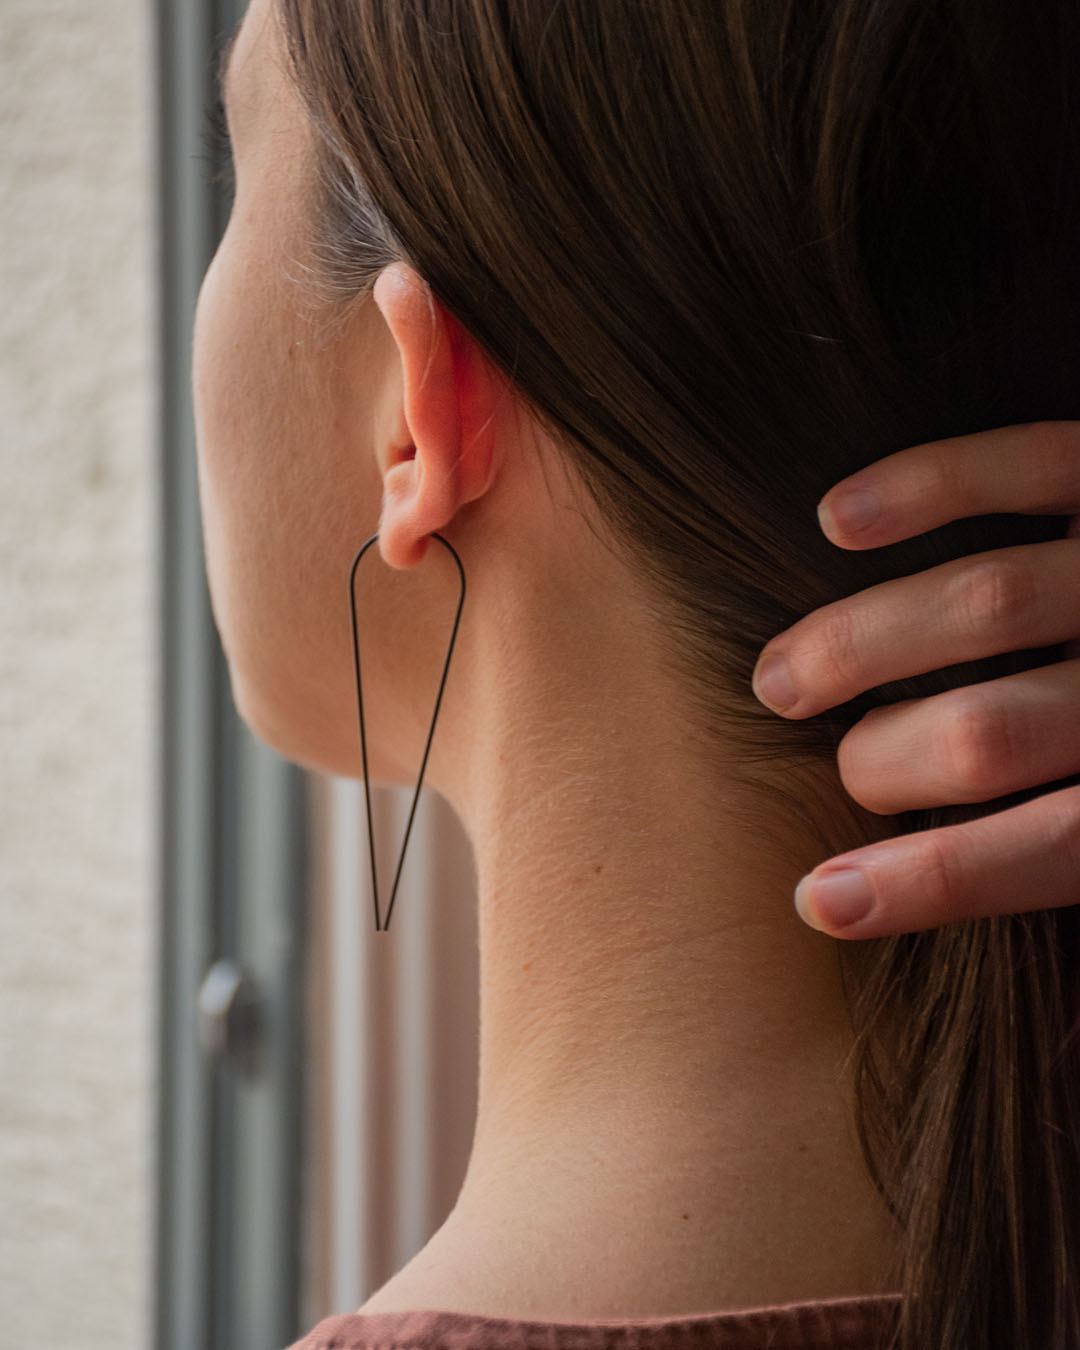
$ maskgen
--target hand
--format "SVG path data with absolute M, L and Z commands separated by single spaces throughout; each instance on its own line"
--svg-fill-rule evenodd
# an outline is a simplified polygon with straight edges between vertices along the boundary
M 847 732 L 837 751 L 841 779 L 853 799 L 882 815 L 952 803 L 984 801 L 1080 773 L 1080 606 L 1080 422 L 1028 424 L 921 445 L 889 456 L 832 487 L 818 507 L 823 532 L 835 545 L 852 550 L 888 545 L 964 517 L 1004 512 L 1072 516 L 1067 538 L 987 552 L 876 586 L 811 613 L 766 645 L 755 669 L 754 688 L 759 700 L 787 718 L 811 717 L 879 684 L 993 654 L 1065 643 L 1067 660 L 1027 672 L 872 710 Z M 963 919 L 1080 903 L 1080 788 L 1074 785 L 974 821 L 886 840 L 831 858 L 801 880 L 795 902 L 805 921 L 837 937 L 858 938 L 924 929 Z M 790 676 L 786 688 L 778 670 L 786 662 Z

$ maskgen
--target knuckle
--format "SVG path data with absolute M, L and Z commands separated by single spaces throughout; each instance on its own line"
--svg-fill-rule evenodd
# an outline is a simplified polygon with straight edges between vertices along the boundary
M 927 831 L 913 844 L 914 852 L 912 871 L 912 880 L 920 898 L 920 902 L 942 922 L 965 917 L 964 908 L 964 874 L 963 859 L 956 833 L 949 828 Z
M 1053 813 L 1051 817 L 1051 838 L 1061 849 L 1071 874 L 1076 878 L 1077 901 L 1073 903 L 1080 903 L 1080 785 L 1053 794 Z
M 1075 497 L 1080 490 L 1080 439 L 1076 425 L 1065 422 L 1039 421 L 1028 424 L 1024 429 L 1023 442 L 1026 455 L 1049 496 L 1056 499 Z
M 912 494 L 923 510 L 936 517 L 947 507 L 946 518 L 956 518 L 973 514 L 977 509 L 980 492 L 978 464 L 973 458 L 965 437 L 932 441 L 918 448 L 913 461 Z
M 814 683 L 823 692 L 843 692 L 847 697 L 863 687 L 859 682 L 861 668 L 855 620 L 850 608 L 842 602 L 821 611 L 813 638 L 813 655 Z
M 964 465 L 954 446 L 948 441 L 930 443 L 923 448 L 921 493 L 930 501 L 944 501 L 961 506 L 965 504 L 968 494 L 968 483 Z
M 1030 570 L 1017 560 L 997 558 L 972 562 L 961 568 L 954 582 L 950 608 L 971 637 L 985 639 L 991 632 L 997 639 L 1021 632 L 1035 602 L 1036 587 Z
M 951 698 L 947 708 L 941 746 L 944 776 L 958 800 L 971 801 L 988 800 L 1007 791 L 1015 774 L 1017 761 L 1017 736 L 1009 711 L 976 689 L 962 691 Z

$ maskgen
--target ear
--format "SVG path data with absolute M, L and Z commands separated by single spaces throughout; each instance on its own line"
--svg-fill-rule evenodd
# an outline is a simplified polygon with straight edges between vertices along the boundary
M 495 370 L 469 334 L 437 300 L 415 270 L 400 262 L 386 267 L 375 281 L 373 296 L 395 342 L 402 369 L 401 444 L 391 445 L 383 476 L 383 497 L 380 524 L 380 551 L 390 567 L 409 568 L 425 555 L 429 535 L 447 526 L 464 504 L 485 494 L 492 480 L 495 466 L 495 417 L 499 383 Z

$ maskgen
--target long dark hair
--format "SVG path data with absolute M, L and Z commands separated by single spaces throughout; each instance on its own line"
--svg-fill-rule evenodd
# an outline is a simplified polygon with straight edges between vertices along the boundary
M 609 522 L 656 586 L 703 725 L 739 749 L 746 780 L 785 791 L 776 767 L 830 768 L 840 736 L 870 707 L 1005 675 L 1060 655 L 1059 649 L 1008 655 L 877 688 L 835 711 L 792 725 L 757 706 L 748 685 L 761 646 L 808 611 L 878 581 L 977 551 L 1061 536 L 1061 519 L 998 517 L 965 521 L 885 550 L 845 554 L 823 540 L 813 506 L 835 481 L 900 447 L 1003 424 L 1080 416 L 1080 40 L 1073 0 L 504 0 L 282 0 L 292 66 L 319 135 L 311 244 L 327 299 L 345 302 L 364 292 L 384 264 L 407 259 L 553 431 Z M 856 1033 L 857 1112 L 868 1164 L 903 1232 L 896 1282 L 906 1296 L 896 1343 L 905 1350 L 1074 1347 L 1080 1343 L 1080 1067 L 1077 1063 L 1078 910 L 979 921 L 841 948 Z M 897 832 L 951 823 L 989 810 L 981 804 L 894 817 Z M 992 604 L 1019 588 L 990 584 Z

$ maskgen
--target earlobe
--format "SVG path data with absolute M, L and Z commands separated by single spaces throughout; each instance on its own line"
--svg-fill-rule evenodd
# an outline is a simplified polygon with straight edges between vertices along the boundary
M 495 412 L 499 384 L 486 358 L 464 328 L 439 303 L 416 271 L 400 262 L 383 269 L 374 285 L 374 299 L 395 341 L 403 373 L 403 416 L 411 444 L 391 448 L 384 474 L 382 513 L 379 526 L 381 551 L 387 564 L 404 569 L 423 559 L 429 535 L 447 527 L 462 506 L 486 493 L 493 475 L 495 452 Z

